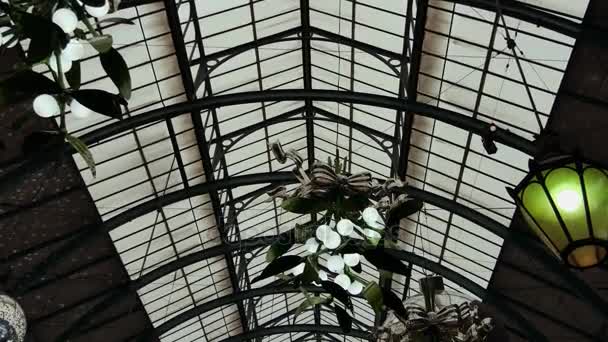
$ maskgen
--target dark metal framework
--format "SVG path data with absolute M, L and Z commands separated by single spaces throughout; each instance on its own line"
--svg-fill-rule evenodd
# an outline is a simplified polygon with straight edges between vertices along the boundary
M 278 341 L 335 340 L 332 334 L 341 334 L 331 313 L 317 309 L 293 318 L 294 304 L 301 299 L 295 290 L 282 286 L 252 288 L 249 280 L 262 270 L 263 248 L 289 224 L 308 219 L 287 214 L 274 204 L 264 204 L 264 192 L 279 184 L 292 184 L 295 178 L 273 162 L 266 145 L 275 138 L 303 153 L 309 162 L 339 153 L 349 157 L 349 169 L 367 169 L 378 177 L 398 177 L 411 182 L 406 192 L 427 202 L 426 211 L 408 221 L 407 231 L 415 240 L 398 240 L 407 250 L 393 252 L 411 267 L 411 276 L 383 279 L 383 285 L 405 297 L 415 292 L 417 278 L 428 271 L 444 275 L 454 289 L 470 292 L 503 311 L 519 325 L 511 328 L 537 342 L 546 340 L 497 293 L 489 293 L 484 288 L 493 268 L 478 260 L 469 260 L 470 267 L 453 263 L 449 257 L 465 258 L 458 250 L 467 249 L 492 263 L 498 255 L 484 249 L 499 249 L 503 238 L 514 234 L 514 241 L 534 253 L 544 265 L 574 286 L 579 296 L 595 308 L 598 314 L 608 317 L 608 305 L 593 290 L 546 254 L 537 243 L 504 228 L 513 215 L 502 207 L 513 205 L 508 197 L 493 193 L 466 177 L 470 172 L 502 187 L 514 184 L 470 163 L 471 158 L 483 158 L 515 178 L 526 171 L 501 155 L 489 156 L 474 145 L 478 136 L 489 138 L 521 157 L 536 153 L 532 138 L 539 128 L 512 122 L 481 109 L 487 99 L 528 113 L 535 124 L 548 116 L 534 103 L 534 96 L 555 96 L 556 91 L 526 79 L 500 73 L 493 65 L 499 55 L 515 59 L 521 72 L 522 64 L 559 73 L 564 70 L 526 57 L 509 44 L 510 52 L 502 48 L 500 34 L 513 40 L 518 35 L 570 50 L 573 42 L 546 37 L 508 22 L 505 18 L 530 23 L 573 39 L 581 33 L 579 18 L 515 1 L 459 0 L 430 3 L 425 0 L 405 0 L 403 13 L 355 0 L 340 0 L 337 14 L 306 0 L 301 0 L 297 9 L 280 7 L 278 1 L 249 0 L 233 7 L 207 11 L 194 0 L 176 2 L 165 0 L 162 5 L 152 1 L 122 1 L 121 8 L 140 8 L 133 20 L 162 17 L 166 22 L 166 31 L 143 37 L 118 48 L 126 50 L 143 42 L 149 50 L 154 40 L 170 37 L 172 50 L 131 66 L 133 71 L 172 59 L 179 72 L 170 72 L 134 88 L 134 96 L 150 87 L 158 88 L 159 100 L 132 106 L 129 117 L 119 122 L 101 121 L 81 130 L 79 135 L 96 153 L 136 138 L 137 146 L 106 154 L 98 163 L 99 172 L 138 154 L 143 160 L 104 178 L 87 182 L 104 221 L 101 227 L 91 225 L 90 230 L 104 229 L 111 235 L 133 281 L 82 317 L 83 322 L 121 296 L 122 291 L 138 291 L 156 329 L 147 333 L 161 335 L 168 341 L 206 340 L 251 341 L 275 334 Z M 517 103 L 486 90 L 489 77 L 525 89 L 531 103 Z M 488 27 L 489 38 L 487 42 L 469 41 L 452 33 L 454 18 Z M 383 320 L 372 315 L 362 302 L 355 302 L 357 327 L 348 338 L 371 339 L 365 328 Z M 450 42 L 473 46 L 485 52 L 482 65 L 475 65 L 449 55 Z M 399 22 L 399 33 L 367 25 L 363 16 L 372 14 Z M 445 70 L 452 67 L 480 75 L 474 86 L 450 77 Z M 441 134 L 438 124 L 465 131 L 467 137 L 459 142 Z M 443 95 L 451 89 L 474 94 L 471 106 Z M 447 32 L 428 23 L 429 16 L 448 16 L 452 24 Z M 367 31 L 399 42 L 395 48 L 364 36 Z M 251 39 L 231 45 L 231 34 L 247 29 Z M 244 12 L 251 22 L 224 24 L 220 21 Z M 458 166 L 453 174 L 431 163 L 432 158 Z M 433 39 L 446 42 L 443 54 L 423 44 Z M 450 190 L 433 184 L 433 177 L 441 177 L 454 186 Z M 28 274 L 28 285 L 44 281 L 44 269 L 34 276 Z M 492 205 L 461 195 L 471 190 Z M 76 327 L 67 328 L 63 338 L 84 333 Z M 241 77 L 235 85 L 226 80 L 246 72 L 254 81 Z M 470 14 L 466 8 L 492 13 L 492 18 Z M 223 48 L 204 51 L 219 40 L 230 42 Z M 168 82 L 174 91 L 162 94 L 161 83 Z M 144 243 L 132 244 L 133 236 L 146 235 Z M 9 182 L 19 171 L 18 167 L 0 181 Z M 366 266 L 363 273 L 371 280 L 378 277 Z M 144 139 L 147 132 L 162 130 L 166 133 Z M 86 230 L 73 238 L 74 244 L 88 236 Z M 266 1 L 279 10 L 260 11 Z M 437 150 L 439 144 L 448 146 L 453 155 Z M 323 20 L 338 20 L 336 31 Z M 169 146 L 164 153 L 149 153 L 165 145 Z M 427 67 L 434 62 L 441 72 L 435 73 Z M 439 91 L 430 91 L 424 84 L 436 84 Z M 213 283 L 202 285 L 200 273 Z M 139 180 L 139 169 L 145 169 L 144 181 Z M 165 171 L 156 171 L 156 164 L 165 164 Z M 125 178 L 127 185 L 111 188 Z M 447 216 L 435 213 L 437 208 L 447 211 Z M 23 161 L 22 168 L 36 163 Z M 342 14 L 343 4 L 351 10 Z M 428 119 L 433 129 L 423 126 Z M 492 122 L 499 128 L 491 133 Z

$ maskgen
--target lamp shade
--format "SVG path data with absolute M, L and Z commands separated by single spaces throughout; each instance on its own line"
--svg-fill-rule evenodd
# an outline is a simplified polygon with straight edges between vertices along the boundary
M 593 163 L 570 156 L 561 156 L 530 163 L 530 172 L 516 188 L 510 192 L 525 220 L 532 230 L 546 245 L 554 253 L 573 268 L 589 268 L 604 262 L 608 254 L 608 170 Z

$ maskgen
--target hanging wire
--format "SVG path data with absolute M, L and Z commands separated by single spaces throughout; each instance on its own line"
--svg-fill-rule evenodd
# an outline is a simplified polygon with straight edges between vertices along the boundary
M 531 105 L 540 130 L 541 132 L 543 129 L 543 125 L 535 103 L 522 66 L 518 54 L 517 50 L 517 46 L 515 40 L 511 38 L 506 21 L 502 12 L 502 8 L 500 2 L 500 0 L 496 0 L 496 9 L 497 13 L 501 19 L 502 25 L 503 25 L 506 37 L 505 38 L 507 42 L 507 46 L 511 51 L 518 67 L 519 72 L 523 82 Z M 515 36 L 517 36 L 517 32 Z

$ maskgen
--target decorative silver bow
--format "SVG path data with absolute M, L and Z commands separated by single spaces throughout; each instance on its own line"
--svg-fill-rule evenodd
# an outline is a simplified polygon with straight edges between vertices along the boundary
M 358 173 L 353 175 L 348 176 L 340 174 L 336 174 L 335 170 L 330 166 L 324 163 L 319 162 L 315 162 L 312 167 L 311 172 L 311 186 L 310 193 L 315 197 L 324 197 L 331 191 L 335 189 L 341 189 L 346 195 L 365 194 L 371 192 L 371 184 L 372 178 L 369 172 Z
M 463 302 L 460 306 L 456 305 L 450 305 L 443 308 L 437 312 L 427 312 L 423 307 L 416 305 L 407 306 L 406 309 L 408 319 L 406 323 L 408 331 L 424 331 L 434 326 L 439 328 L 441 330 L 448 330 L 458 328 L 462 323 L 464 321 L 470 318 L 470 312 L 467 304 Z

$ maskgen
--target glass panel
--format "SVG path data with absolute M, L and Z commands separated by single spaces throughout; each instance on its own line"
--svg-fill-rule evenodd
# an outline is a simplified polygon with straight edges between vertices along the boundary
M 608 178 L 601 170 L 594 168 L 588 168 L 583 173 L 586 189 L 594 234 L 596 238 L 608 240 L 608 217 L 605 212 L 608 210 Z
M 540 238 L 543 242 L 556 256 L 561 258 L 561 254 L 560 253 L 555 247 L 552 242 L 547 237 L 534 221 L 525 209 L 520 210 L 520 211 L 525 220 L 529 226 L 537 236 L 541 237 Z
M 545 183 L 558 210 L 560 215 L 565 223 L 570 234 L 573 240 L 580 240 L 589 238 L 590 236 L 586 218 L 586 213 L 580 180 L 578 173 L 572 169 L 564 167 L 554 170 L 548 174 Z
M 551 206 L 548 198 L 540 184 L 536 183 L 532 183 L 525 188 L 522 195 L 522 201 L 532 217 L 537 221 L 541 229 L 545 232 L 560 251 L 561 251 L 568 245 L 568 241 L 559 223 Z

